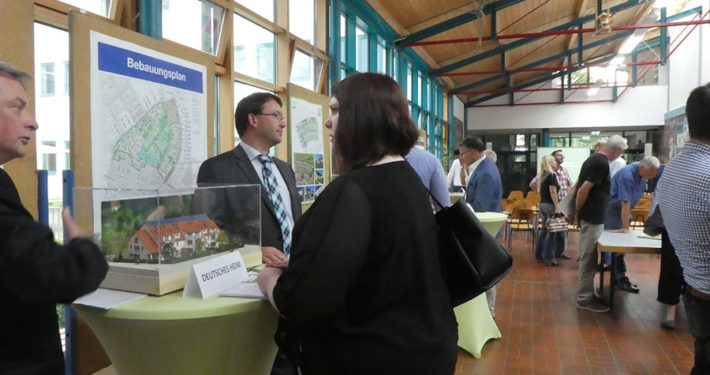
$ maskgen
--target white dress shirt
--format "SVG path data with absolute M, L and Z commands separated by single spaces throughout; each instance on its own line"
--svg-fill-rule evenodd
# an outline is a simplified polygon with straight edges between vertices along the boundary
M 290 194 L 285 181 L 281 173 L 275 164 L 276 163 L 269 163 L 271 170 L 277 181 L 277 190 L 281 197 L 285 206 L 284 208 L 287 215 L 289 227 L 292 231 L 294 224 Z M 239 143 L 245 151 L 262 183 L 262 188 L 264 188 L 263 177 L 263 170 L 264 164 L 257 158 L 261 154 L 259 151 L 242 141 Z

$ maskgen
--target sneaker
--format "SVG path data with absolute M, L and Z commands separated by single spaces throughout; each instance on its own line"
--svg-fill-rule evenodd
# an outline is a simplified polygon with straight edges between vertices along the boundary
M 604 301 L 595 296 L 593 296 L 585 300 L 577 302 L 577 308 L 594 312 L 605 312 L 609 311 L 609 308 Z

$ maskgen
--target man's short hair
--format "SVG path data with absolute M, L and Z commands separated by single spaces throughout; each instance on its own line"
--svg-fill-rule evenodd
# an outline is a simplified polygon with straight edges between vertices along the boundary
M 473 136 L 475 137 L 469 137 L 463 140 L 460 145 L 461 146 L 467 149 L 471 149 L 475 150 L 479 152 L 483 152 L 485 149 L 485 145 L 482 140 L 478 137 Z
M 688 122 L 689 132 L 690 137 L 701 140 L 706 141 L 710 140 L 710 82 L 709 84 L 695 88 L 688 97 L 686 104 L 686 114 Z
M 556 153 L 564 151 L 562 149 L 558 149 L 554 151 L 550 154 L 553 156 L 555 156 Z
M 248 121 L 248 114 L 260 114 L 263 108 L 263 105 L 270 100 L 274 100 L 282 107 L 282 102 L 280 98 L 272 93 L 264 92 L 260 92 L 258 93 L 254 93 L 244 98 L 239 102 L 235 111 L 235 125 L 237 132 L 240 137 L 243 137 L 246 132 Z
M 660 168 L 660 161 L 657 157 L 653 156 L 648 156 L 643 159 L 639 162 L 639 166 L 641 167 L 648 168 Z
M 18 70 L 10 64 L 0 60 L 0 76 L 4 76 L 15 80 L 19 82 L 24 85 L 25 80 L 31 79 L 30 75 L 24 72 Z M 0 87 L 0 91 L 3 89 Z
M 604 147 L 610 150 L 616 149 L 621 150 L 626 150 L 628 147 L 627 143 L 625 139 L 619 135 L 611 135 L 607 140 Z

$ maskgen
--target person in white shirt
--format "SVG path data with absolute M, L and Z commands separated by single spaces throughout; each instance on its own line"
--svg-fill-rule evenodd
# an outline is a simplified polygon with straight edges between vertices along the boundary
M 447 176 L 447 186 L 453 187 L 452 191 L 463 191 L 467 185 L 470 174 L 470 168 L 462 168 L 462 165 L 466 165 L 463 160 L 458 149 L 456 149 L 453 154 L 455 158 L 451 165 L 449 172 Z
M 620 156 L 615 159 L 611 161 L 610 161 L 609 165 L 610 173 L 610 178 L 614 178 L 613 177 L 618 171 L 622 169 L 626 166 L 626 162 L 624 158 Z

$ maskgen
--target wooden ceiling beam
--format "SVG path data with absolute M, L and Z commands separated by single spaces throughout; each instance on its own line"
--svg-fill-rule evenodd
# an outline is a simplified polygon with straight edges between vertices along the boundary
M 465 13 L 413 33 L 394 42 L 396 46 L 406 46 L 407 44 L 422 40 L 446 31 L 477 19 L 481 16 L 477 13 Z M 483 6 L 483 14 L 488 15 L 495 11 L 501 10 L 519 3 L 525 0 L 499 0 Z
M 397 21 L 397 19 L 389 12 L 388 7 L 384 5 L 382 0 L 367 0 L 367 4 L 393 29 L 398 35 L 406 35 L 407 31 L 405 27 Z
M 437 19 L 449 19 L 453 18 L 462 14 L 471 12 L 474 10 L 473 3 L 470 3 L 451 10 L 442 14 L 436 15 L 426 20 L 410 25 L 406 26 L 407 31 L 410 33 L 416 32 L 426 28 L 426 27 L 431 26 L 433 21 Z
M 555 73 L 534 78 L 524 83 L 519 84 L 510 88 L 512 90 L 519 90 L 533 85 L 542 83 L 562 76 L 569 73 L 569 71 L 564 71 Z M 474 106 L 477 104 L 487 101 L 506 94 L 507 93 L 497 93 L 481 97 L 473 100 L 469 100 L 465 105 L 466 108 Z M 594 63 L 603 63 L 610 60 L 615 56 L 612 54 L 605 56 L 594 60 Z M 571 70 L 576 71 L 585 68 L 582 67 Z M 469 98 L 472 96 L 468 96 Z
M 404 35 L 408 34 L 407 30 L 395 18 L 387 9 L 387 7 L 383 4 L 382 0 L 368 0 L 367 3 L 398 35 Z M 423 47 L 413 47 L 412 50 L 419 55 L 426 64 L 434 70 L 440 66 Z M 454 81 L 448 77 L 444 77 L 443 80 L 449 87 L 455 87 L 456 85 Z
M 587 9 L 589 0 L 577 0 L 574 11 L 574 18 L 581 18 L 583 11 Z M 568 36 L 567 45 L 567 50 L 571 50 L 574 46 L 573 44 L 575 41 L 575 36 L 571 34 Z M 565 64 L 564 59 L 566 58 L 562 58 L 561 66 Z M 579 37 L 579 34 L 576 36 Z
M 506 44 L 504 44 L 498 47 L 446 66 L 433 70 L 432 74 L 437 75 L 455 70 L 474 63 L 509 51 L 538 40 L 543 37 L 530 37 Z M 595 16 L 594 14 L 581 17 L 546 30 L 547 31 L 554 31 L 565 30 L 594 20 Z M 629 0 L 621 4 L 611 8 L 611 14 L 620 11 L 632 8 L 641 4 L 642 0 Z
M 587 50 L 593 48 L 621 39 L 625 38 L 632 34 L 634 30 L 625 30 L 609 37 L 591 42 L 583 46 L 581 50 Z M 456 94 L 467 91 L 479 86 L 504 77 L 505 73 L 502 72 L 486 78 L 451 90 L 452 93 Z M 518 69 L 524 69 L 531 68 L 557 61 L 562 57 L 566 56 L 574 51 L 565 51 L 555 55 L 545 57 L 525 65 L 519 67 Z M 571 71 L 567 71 L 568 74 Z

